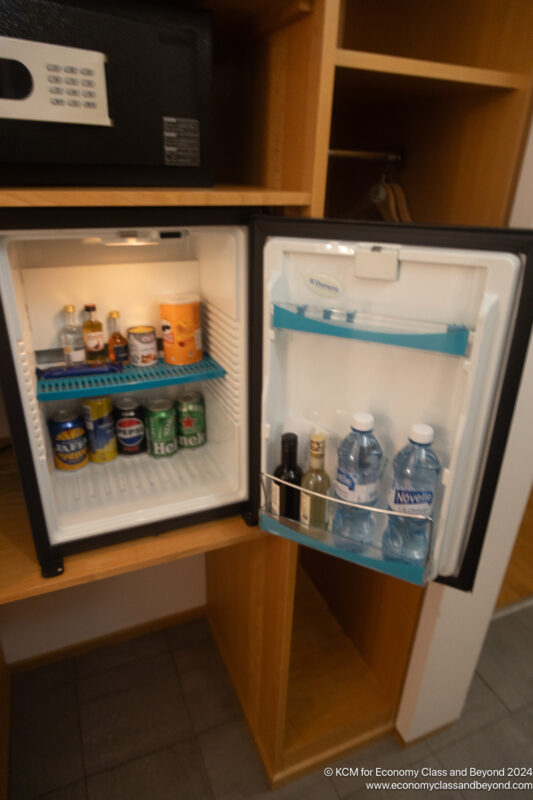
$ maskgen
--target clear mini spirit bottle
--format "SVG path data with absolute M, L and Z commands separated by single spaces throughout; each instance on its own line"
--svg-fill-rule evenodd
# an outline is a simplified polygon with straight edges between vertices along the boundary
M 128 347 L 126 338 L 119 332 L 119 321 L 120 315 L 119 311 L 114 310 L 109 312 L 109 325 L 110 337 L 108 343 L 108 350 L 109 360 L 114 363 L 121 363 L 126 364 L 128 360 Z
M 64 355 L 66 365 L 69 366 L 85 362 L 85 351 L 82 327 L 75 322 L 75 306 L 70 304 L 63 307 L 64 319 L 64 324 L 60 331 L 59 336 Z
M 96 306 L 92 304 L 84 306 L 86 318 L 83 324 L 83 333 L 87 362 L 90 365 L 95 366 L 106 362 L 105 341 L 102 323 L 96 319 Z
M 330 480 L 324 468 L 326 439 L 323 434 L 313 433 L 310 439 L 310 467 L 303 477 L 301 487 L 320 494 L 327 495 L 330 485 Z M 300 522 L 307 526 L 322 528 L 326 527 L 327 500 L 302 493 L 300 497 Z
M 274 476 L 299 487 L 302 477 L 302 470 L 297 464 L 297 435 L 293 433 L 284 433 L 281 438 L 281 453 L 282 457 L 281 464 L 274 470 Z M 273 481 L 272 488 L 271 507 L 274 514 L 296 520 L 299 520 L 299 491 Z

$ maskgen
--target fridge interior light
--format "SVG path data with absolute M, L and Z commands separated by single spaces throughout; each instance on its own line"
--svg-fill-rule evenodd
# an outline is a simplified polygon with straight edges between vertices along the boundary
M 135 231 L 118 231 L 114 233 L 95 237 L 87 237 L 82 240 L 83 244 L 103 244 L 107 246 L 135 246 L 158 245 L 160 241 L 160 237 L 158 231 L 153 231 L 140 235 Z

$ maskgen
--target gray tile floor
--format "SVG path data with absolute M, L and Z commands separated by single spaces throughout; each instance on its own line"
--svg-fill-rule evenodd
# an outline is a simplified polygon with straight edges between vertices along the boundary
M 488 795 L 480 790 L 366 790 L 362 777 L 325 776 L 321 769 L 273 793 L 269 791 L 260 762 L 205 620 L 198 620 L 16 676 L 13 688 L 10 800 L 190 800 L 327 800 L 394 797 L 398 800 L 423 796 L 452 799 Z M 493 622 L 462 718 L 452 727 L 403 750 L 392 736 L 335 763 L 332 767 L 447 770 L 475 766 L 482 769 L 533 766 L 533 607 Z M 501 790 L 487 796 L 498 798 L 533 796 L 533 791 Z M 533 782 L 532 775 L 515 779 Z

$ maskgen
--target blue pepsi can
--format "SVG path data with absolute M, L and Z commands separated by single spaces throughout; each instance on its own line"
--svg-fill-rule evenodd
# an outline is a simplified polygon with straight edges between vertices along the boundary
M 134 455 L 146 451 L 146 440 L 144 418 L 144 410 L 141 404 L 136 401 L 133 397 L 124 397 L 114 402 L 115 431 L 117 440 L 118 452 L 123 455 Z
M 48 422 L 49 429 L 53 448 L 55 465 L 57 469 L 68 471 L 79 469 L 87 465 L 89 459 L 88 442 L 85 426 L 80 416 L 68 409 L 64 408 L 59 410 Z

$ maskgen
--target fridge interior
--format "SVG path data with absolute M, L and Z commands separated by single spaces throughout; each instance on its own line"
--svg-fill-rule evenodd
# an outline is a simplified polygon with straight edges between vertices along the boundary
M 185 229 L 161 229 L 16 232 L 5 236 L 1 248 L 1 289 L 25 419 L 51 544 L 58 544 L 239 502 L 248 498 L 247 456 L 248 450 L 246 390 L 247 382 L 247 279 L 245 230 L 235 227 L 192 227 Z M 206 444 L 191 450 L 181 448 L 171 457 L 155 458 L 146 453 L 129 456 L 119 455 L 109 463 L 93 463 L 72 472 L 55 469 L 47 422 L 59 408 L 79 409 L 83 396 L 108 395 L 114 400 L 127 394 L 135 397 L 144 405 L 158 396 L 174 399 L 181 390 L 200 390 L 204 398 L 206 415 Z M 200 294 L 204 360 L 185 368 L 165 365 L 160 351 L 159 364 L 153 368 L 126 368 L 123 374 L 64 381 L 37 381 L 35 369 L 62 361 L 58 335 L 63 322 L 62 309 L 67 302 L 76 305 L 76 320 L 81 323 L 84 303 L 95 303 L 108 340 L 106 320 L 111 309 L 120 310 L 120 328 L 124 336 L 131 325 L 150 324 L 161 337 L 159 299 L 189 293 Z
M 520 260 L 514 255 L 361 242 L 337 242 L 271 238 L 264 251 L 264 298 L 262 430 L 262 467 L 263 507 L 260 524 L 267 530 L 332 555 L 420 585 L 439 575 L 454 575 L 461 563 L 488 443 L 521 270 Z M 291 431 L 298 435 L 298 462 L 305 474 L 308 466 L 309 433 L 319 430 L 327 436 L 325 467 L 334 493 L 338 446 L 349 431 L 353 412 L 370 411 L 375 417 L 375 433 L 384 451 L 378 501 L 372 515 L 376 527 L 370 545 L 354 546 L 331 536 L 331 520 L 339 502 L 329 499 L 327 529 L 310 528 L 272 513 L 270 498 L 273 472 L 280 461 L 281 433 Z M 432 516 L 425 521 L 429 544 L 424 562 L 390 558 L 382 551 L 382 537 L 389 521 L 387 498 L 393 456 L 406 444 L 411 424 L 421 421 L 434 427 L 434 448 L 442 468 Z

